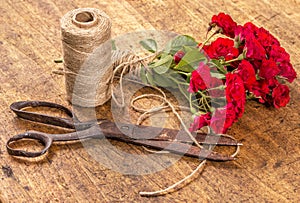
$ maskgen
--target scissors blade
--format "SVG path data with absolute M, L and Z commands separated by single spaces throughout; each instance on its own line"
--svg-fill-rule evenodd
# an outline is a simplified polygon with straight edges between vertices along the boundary
M 110 122 L 103 122 L 100 126 L 104 134 L 109 135 L 120 134 L 124 134 L 129 137 L 139 140 L 143 140 L 166 141 L 173 141 L 175 140 L 179 142 L 192 144 L 193 142 L 186 132 L 183 130 L 178 130 L 166 128 L 155 127 L 149 126 L 145 126 L 129 124 L 118 123 Z M 215 135 L 208 135 L 204 133 L 192 133 L 195 139 L 201 144 L 217 145 L 232 146 L 243 145 L 235 140 L 228 137 L 221 136 Z
M 243 145 L 236 140 L 222 135 L 209 134 L 201 133 L 192 132 L 194 133 L 191 133 L 198 143 L 202 144 L 213 145 L 232 146 Z M 186 132 L 182 130 L 179 133 L 177 130 L 171 129 L 164 129 L 165 132 L 166 130 L 167 137 L 169 137 L 172 139 L 176 139 L 182 141 L 180 142 L 189 143 L 194 143 Z M 162 137 L 164 135 L 162 134 L 158 137 Z
M 217 161 L 229 161 L 234 160 L 234 157 L 229 156 L 220 154 L 210 150 L 204 148 L 200 148 L 192 145 L 173 141 L 166 141 L 146 140 L 130 140 L 129 142 L 134 143 L 132 144 L 137 144 L 150 147 L 155 149 L 173 152 L 173 153 L 180 154 L 201 159 L 205 159 Z

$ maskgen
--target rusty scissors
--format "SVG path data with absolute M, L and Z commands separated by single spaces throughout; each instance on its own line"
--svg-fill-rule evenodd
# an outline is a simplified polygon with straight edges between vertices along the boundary
M 8 153 L 13 156 L 30 157 L 37 157 L 46 153 L 54 141 L 67 141 L 80 140 L 90 138 L 104 138 L 113 139 L 125 142 L 148 147 L 159 150 L 166 150 L 175 153 L 193 157 L 211 159 L 209 160 L 224 161 L 233 160 L 232 157 L 214 152 L 205 148 L 200 148 L 192 144 L 191 140 L 185 131 L 165 128 L 119 123 L 115 123 L 111 121 L 102 119 L 97 120 L 97 122 L 80 122 L 74 113 L 69 109 L 61 105 L 54 103 L 42 101 L 19 101 L 11 104 L 10 109 L 20 118 L 31 121 L 74 130 L 74 132 L 62 134 L 51 134 L 35 131 L 28 131 L 24 133 L 13 136 L 8 140 L 6 145 Z M 209 135 L 202 133 L 195 133 L 193 135 L 200 144 L 234 146 L 241 145 L 236 140 L 221 136 Z M 23 139 L 31 139 L 39 141 L 45 147 L 40 151 L 28 151 L 17 149 L 12 146 L 14 142 L 19 141 Z M 57 109 L 65 113 L 68 117 L 66 118 L 53 116 L 26 110 L 28 108 L 36 108 L 38 107 L 45 107 Z

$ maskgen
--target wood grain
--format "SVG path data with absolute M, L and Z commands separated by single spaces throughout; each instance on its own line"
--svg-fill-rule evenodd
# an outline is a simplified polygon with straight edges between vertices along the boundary
M 53 59 L 61 58 L 61 46 L 59 20 L 67 11 L 80 7 L 94 7 L 104 10 L 113 20 L 113 37 L 133 31 L 149 29 L 165 30 L 192 35 L 200 41 L 204 39 L 207 24 L 211 16 L 221 11 L 228 13 L 239 23 L 250 21 L 269 30 L 279 39 L 283 46 L 291 55 L 291 60 L 299 76 L 300 73 L 300 29 L 299 0 L 278 1 L 250 1 L 227 0 L 218 1 L 158 0 L 146 1 L 122 0 L 84 1 L 80 0 L 70 1 L 60 1 L 46 0 L 34 1 L 9 0 L 0 2 L 0 113 L 0 202 L 159 202 L 239 202 L 243 201 L 256 202 L 299 202 L 300 176 L 299 172 L 300 164 L 300 84 L 298 78 L 291 86 L 291 102 L 287 107 L 277 110 L 252 102 L 248 103 L 243 118 L 228 132 L 242 141 L 244 145 L 236 161 L 224 163 L 209 162 L 202 173 L 185 187 L 178 191 L 162 197 L 149 198 L 139 197 L 138 192 L 144 190 L 148 191 L 160 189 L 175 182 L 191 172 L 198 164 L 197 160 L 185 157 L 165 170 L 155 173 L 141 176 L 125 175 L 108 169 L 90 156 L 81 143 L 53 146 L 45 160 L 31 161 L 16 159 L 7 154 L 5 144 L 9 137 L 29 129 L 33 129 L 53 133 L 58 130 L 22 121 L 16 118 L 8 108 L 11 103 L 18 100 L 45 100 L 59 103 L 68 106 L 65 96 L 63 77 L 51 73 L 62 65 L 53 63 Z M 131 153 L 142 154 L 147 153 L 139 147 L 117 142 L 112 143 L 117 147 Z M 110 118 L 110 105 L 106 104 L 98 109 L 101 115 Z M 171 127 L 178 127 L 175 123 L 171 123 Z

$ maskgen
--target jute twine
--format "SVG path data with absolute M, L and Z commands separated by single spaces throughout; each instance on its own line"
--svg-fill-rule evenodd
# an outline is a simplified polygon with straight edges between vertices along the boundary
M 107 64 L 111 64 L 111 45 L 110 41 L 111 35 L 111 20 L 104 12 L 94 8 L 81 8 L 68 12 L 61 20 L 61 27 L 62 41 L 64 60 L 64 69 L 67 98 L 72 104 L 87 107 L 92 107 L 100 105 L 110 99 L 110 86 L 107 82 L 112 74 L 113 68 Z

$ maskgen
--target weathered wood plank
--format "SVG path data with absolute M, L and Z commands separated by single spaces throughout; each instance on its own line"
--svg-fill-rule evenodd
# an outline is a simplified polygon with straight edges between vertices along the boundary
M 275 202 L 299 202 L 300 132 L 299 114 L 300 105 L 299 78 L 291 86 L 291 103 L 284 109 L 276 110 L 267 108 L 252 101 L 247 106 L 245 116 L 228 132 L 244 142 L 238 161 L 227 163 L 208 163 L 203 172 L 186 187 L 177 192 L 156 198 L 143 198 L 138 195 L 138 191 L 159 189 L 171 184 L 188 174 L 199 164 L 197 160 L 185 157 L 175 164 L 163 171 L 141 176 L 125 175 L 108 169 L 90 156 L 81 143 L 53 146 L 46 158 L 37 162 L 15 159 L 6 154 L 5 143 L 10 136 L 31 129 L 54 133 L 58 130 L 32 124 L 15 118 L 8 108 L 9 104 L 17 100 L 35 99 L 51 101 L 66 105 L 63 77 L 50 73 L 54 69 L 60 68 L 62 64 L 54 64 L 53 59 L 61 57 L 61 49 L 59 20 L 67 11 L 80 7 L 95 7 L 104 10 L 113 20 L 113 37 L 129 32 L 146 29 L 166 30 L 193 35 L 199 40 L 203 40 L 209 19 L 213 14 L 223 11 L 231 14 L 236 21 L 243 23 L 250 20 L 259 26 L 264 26 L 280 39 L 281 43 L 291 55 L 291 59 L 299 75 L 300 71 L 299 42 L 300 13 L 298 13 L 299 1 L 233 1 L 229 0 L 217 1 L 154 0 L 150 1 L 115 0 L 111 1 L 93 1 L 87 2 L 79 0 L 70 2 L 46 0 L 38 1 L 0 1 L 0 110 L 1 114 L 0 121 L 0 201 L 7 202 L 79 202 L 92 201 L 105 202 L 120 201 L 131 202 L 135 201 L 146 202 L 202 202 L 243 201 L 260 202 L 264 201 Z M 128 152 L 140 154 L 147 153 L 139 147 L 117 142 L 112 143 Z M 100 108 L 102 115 L 111 118 L 109 114 L 110 106 L 107 104 Z M 13 175 L 8 172 L 8 167 L 12 169 Z M 178 127 L 173 122 L 169 126 Z

